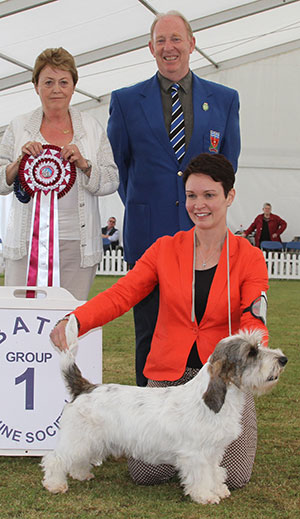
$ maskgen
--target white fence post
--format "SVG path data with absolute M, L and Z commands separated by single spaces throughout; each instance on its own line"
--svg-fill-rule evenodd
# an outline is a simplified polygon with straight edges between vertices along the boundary
M 119 248 L 119 250 L 106 251 L 106 252 L 103 256 L 102 260 L 97 269 L 96 275 L 115 275 L 119 276 L 127 274 L 128 269 L 127 262 L 124 261 L 122 252 Z

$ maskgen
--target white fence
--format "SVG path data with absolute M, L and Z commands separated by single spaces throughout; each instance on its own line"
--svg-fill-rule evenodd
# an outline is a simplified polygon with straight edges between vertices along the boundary
M 300 280 L 300 254 L 294 253 L 293 254 L 284 252 L 268 252 L 264 251 L 263 253 L 267 263 L 269 279 L 296 279 Z M 97 275 L 114 275 L 118 276 L 125 275 L 128 270 L 127 264 L 123 259 L 122 250 L 111 252 L 107 251 L 97 269 Z M 2 255 L 0 250 L 0 274 L 4 272 L 4 267 Z
M 113 251 L 107 251 L 103 257 L 101 262 L 98 266 L 96 275 L 118 275 L 118 276 L 127 274 L 128 269 L 127 264 L 123 258 L 123 254 L 121 250 Z
M 284 252 L 264 252 L 264 257 L 265 257 L 268 269 L 268 274 L 270 279 L 296 279 L 300 280 L 300 254 L 294 253 L 293 254 Z M 107 251 L 97 269 L 97 275 L 125 275 L 128 270 L 127 264 L 123 259 L 122 250 L 111 252 Z
M 264 251 L 264 255 L 267 263 L 269 279 L 300 279 L 300 253 L 272 252 Z

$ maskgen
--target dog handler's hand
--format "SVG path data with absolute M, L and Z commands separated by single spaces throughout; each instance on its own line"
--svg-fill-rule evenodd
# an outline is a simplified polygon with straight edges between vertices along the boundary
M 68 347 L 66 339 L 65 329 L 68 321 L 68 319 L 63 319 L 54 327 L 50 334 L 50 338 L 54 345 L 60 349 L 62 351 L 66 350 L 69 348 Z

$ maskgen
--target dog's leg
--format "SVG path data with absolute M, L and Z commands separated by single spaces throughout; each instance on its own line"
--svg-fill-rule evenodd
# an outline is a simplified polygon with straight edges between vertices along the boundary
M 213 479 L 215 483 L 214 486 L 214 490 L 213 488 L 214 493 L 220 497 L 220 499 L 226 498 L 230 496 L 231 494 L 226 484 L 225 485 L 226 477 L 226 469 L 217 465 L 216 465 L 214 469 L 214 474 Z
M 44 477 L 42 483 L 44 487 L 48 490 L 53 493 L 64 493 L 68 490 L 67 477 L 67 471 L 66 467 L 65 460 L 59 456 L 54 452 L 47 453 L 42 459 L 41 465 L 44 472 Z
M 185 494 L 190 496 L 193 501 L 202 504 L 218 504 L 221 498 L 225 497 L 225 490 L 222 486 L 223 482 L 218 481 L 217 488 L 215 478 L 216 474 L 215 467 L 210 458 L 206 458 L 202 452 L 200 457 L 196 454 L 192 457 L 186 457 L 184 460 L 182 459 L 177 467 L 180 475 L 181 482 L 185 490 Z M 219 472 L 217 476 L 223 476 L 223 472 Z
M 41 465 L 45 473 L 43 481 L 43 486 L 53 493 L 62 493 L 66 492 L 68 488 L 67 481 L 67 474 L 69 473 L 72 478 L 81 481 L 92 479 L 94 476 L 91 471 L 92 465 L 90 458 L 91 453 L 89 449 L 85 449 L 79 444 L 73 441 L 73 447 L 71 451 L 65 448 L 60 448 L 61 443 L 55 451 L 43 457 Z
M 91 471 L 92 465 L 85 460 L 80 461 L 76 460 L 72 465 L 69 471 L 70 476 L 74 479 L 81 481 L 89 480 L 95 477 L 93 473 Z
M 59 432 L 58 441 L 54 452 L 47 454 L 42 460 L 41 465 L 45 473 L 43 483 L 44 487 L 53 493 L 66 492 L 68 488 L 66 477 L 68 473 L 75 479 L 82 481 L 91 479 L 93 476 L 91 469 L 94 459 L 101 461 L 103 457 L 101 450 L 101 437 L 97 438 L 99 441 L 96 440 L 96 431 L 93 431 L 90 426 L 86 421 L 85 417 L 78 413 L 78 405 L 74 402 L 65 406 L 60 424 L 61 428 Z

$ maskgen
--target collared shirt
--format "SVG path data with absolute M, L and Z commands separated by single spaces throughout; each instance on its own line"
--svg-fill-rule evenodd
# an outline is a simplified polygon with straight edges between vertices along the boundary
M 177 82 L 180 86 L 179 92 L 179 96 L 182 106 L 184 115 L 185 127 L 185 136 L 186 148 L 188 145 L 192 136 L 193 126 L 193 109 L 192 86 L 192 74 L 190 70 L 187 75 L 179 81 Z M 175 82 L 164 77 L 159 72 L 157 73 L 160 86 L 163 108 L 163 112 L 165 124 L 168 135 L 170 130 L 172 110 L 171 87 Z

